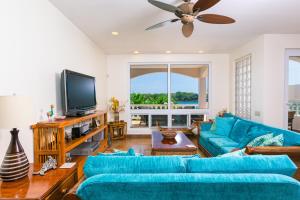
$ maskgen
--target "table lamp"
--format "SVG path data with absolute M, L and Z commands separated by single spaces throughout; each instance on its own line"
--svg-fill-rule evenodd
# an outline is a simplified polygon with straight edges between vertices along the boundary
M 0 96 L 0 129 L 10 129 L 11 136 L 11 140 L 0 168 L 0 178 L 4 181 L 14 181 L 25 177 L 28 175 L 29 167 L 29 163 L 27 157 L 21 144 L 18 137 L 19 128 L 24 128 L 29 127 L 32 122 L 32 104 L 29 97 L 22 96 Z

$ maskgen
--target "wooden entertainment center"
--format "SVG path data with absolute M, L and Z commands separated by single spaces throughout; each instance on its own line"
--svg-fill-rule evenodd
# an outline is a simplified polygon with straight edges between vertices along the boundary
M 83 143 L 90 138 L 103 131 L 104 133 L 104 139 L 100 141 L 100 145 L 98 149 L 94 153 L 100 152 L 104 152 L 108 145 L 108 135 L 107 116 L 107 112 L 101 111 L 97 111 L 96 113 L 85 116 L 79 117 L 69 117 L 63 120 L 59 120 L 51 121 L 40 122 L 32 126 L 33 131 L 34 135 L 34 164 L 41 164 L 46 161 L 48 156 L 51 156 L 57 160 L 59 166 L 66 162 L 66 154 Z M 78 138 L 71 140 L 70 141 L 66 140 L 66 128 L 74 126 L 80 123 L 86 122 L 91 120 L 97 120 L 98 122 L 97 127 L 93 127 L 87 134 Z M 83 175 L 83 166 L 87 156 L 73 156 L 71 162 L 76 162 L 78 166 L 78 178 L 81 178 Z

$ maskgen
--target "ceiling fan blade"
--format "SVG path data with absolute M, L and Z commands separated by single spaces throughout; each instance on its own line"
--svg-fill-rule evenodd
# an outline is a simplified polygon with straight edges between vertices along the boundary
M 194 24 L 192 23 L 187 23 L 189 24 L 184 24 L 182 28 L 182 32 L 185 37 L 190 37 L 192 35 L 194 28 Z
M 145 30 L 148 30 L 146 31 L 156 29 L 162 27 L 171 23 L 173 23 L 178 21 L 181 19 L 171 19 L 173 20 L 168 20 L 154 25 L 149 27 Z
M 148 2 L 157 7 L 163 10 L 168 11 L 174 13 L 177 11 L 181 11 L 178 7 L 165 3 L 159 1 L 153 0 L 148 0 Z
M 220 0 L 198 0 L 195 4 L 193 8 L 193 11 L 196 12 L 196 11 L 200 12 L 208 9 L 212 7 L 217 4 Z
M 212 14 L 202 14 L 204 15 L 200 15 L 196 18 L 199 20 L 206 23 L 217 24 L 230 24 L 235 22 L 235 20 L 229 17 L 220 15 Z

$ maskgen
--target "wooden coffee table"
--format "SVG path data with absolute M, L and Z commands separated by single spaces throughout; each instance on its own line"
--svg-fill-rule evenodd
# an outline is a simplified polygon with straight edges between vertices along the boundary
M 182 133 L 178 133 L 176 136 L 174 141 L 170 141 L 163 140 L 163 137 L 161 133 L 157 131 L 153 131 L 155 132 L 152 132 L 152 150 L 151 154 L 154 155 L 192 155 L 197 153 L 197 148 L 192 141 L 191 141 Z

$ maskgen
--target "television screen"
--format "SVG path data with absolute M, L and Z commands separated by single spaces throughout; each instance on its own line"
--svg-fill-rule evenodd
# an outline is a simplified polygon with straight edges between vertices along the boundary
M 90 76 L 67 70 L 64 70 L 63 74 L 64 90 L 63 94 L 64 98 L 63 100 L 65 105 L 64 104 L 65 109 L 64 109 L 66 113 L 76 112 L 76 111 L 92 109 L 96 106 L 95 80 L 95 78 Z

